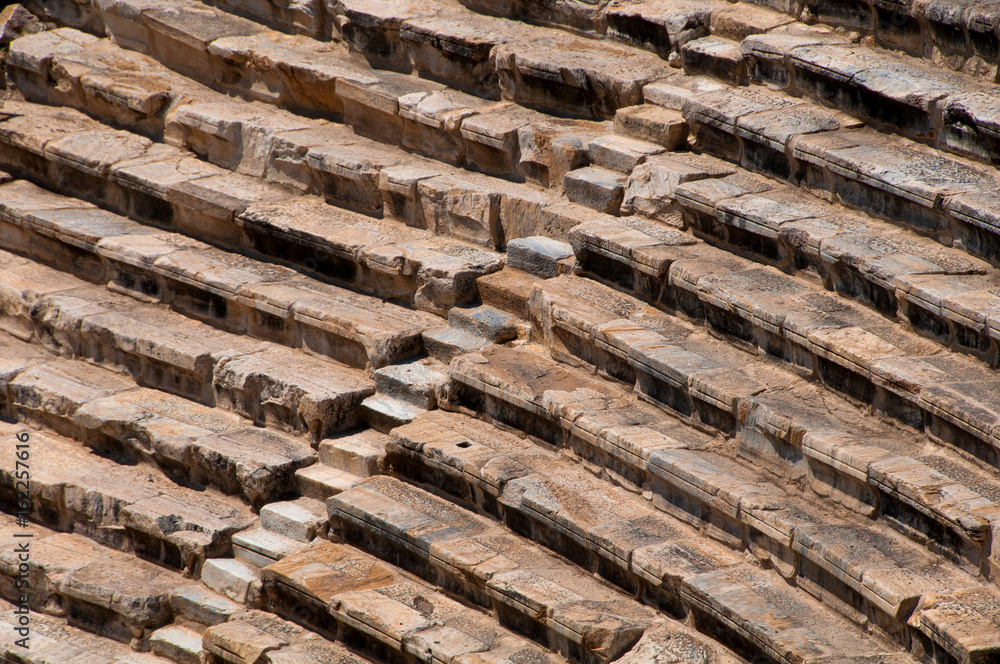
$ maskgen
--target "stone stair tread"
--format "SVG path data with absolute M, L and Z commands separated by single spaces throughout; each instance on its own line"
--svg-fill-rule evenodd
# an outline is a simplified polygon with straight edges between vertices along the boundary
M 365 477 L 378 474 L 384 461 L 385 447 L 388 441 L 387 435 L 375 429 L 366 429 L 357 433 L 322 441 L 319 447 L 319 462 L 361 477 Z
M 153 632 L 150 638 L 151 651 L 178 664 L 198 664 L 202 656 L 202 635 L 198 632 L 182 625 L 167 625 Z
M 298 551 L 305 545 L 301 542 L 259 525 L 235 534 L 232 539 L 235 559 L 262 569 L 272 563 Z
M 136 652 L 128 645 L 84 630 L 70 624 L 64 619 L 32 611 L 28 613 L 33 629 L 27 650 L 16 643 L 20 636 L 14 630 L 19 624 L 18 606 L 4 601 L 0 605 L 0 630 L 3 634 L 0 650 L 5 657 L 27 661 L 37 660 L 63 664 L 82 662 L 98 664 L 164 664 L 169 661 L 149 652 Z
M 321 501 L 308 498 L 299 498 L 294 500 L 272 502 L 260 509 L 261 526 L 271 531 L 300 542 L 310 543 L 315 537 L 324 535 L 329 525 L 325 508 Z
M 322 463 L 318 463 L 297 470 L 295 474 L 296 488 L 303 497 L 324 501 L 331 496 L 347 490 L 363 478 L 332 467 Z
M 252 599 L 253 594 L 260 581 L 260 570 L 256 565 L 232 558 L 211 558 L 206 560 L 202 568 L 201 580 L 204 585 L 216 592 L 240 604 L 245 604 Z M 234 620 L 231 615 L 229 621 Z
M 31 435 L 41 443 L 32 450 L 33 481 L 39 488 L 39 503 L 33 506 L 33 517 L 60 528 L 69 528 L 116 548 L 134 547 L 136 551 L 176 568 L 196 569 L 199 562 L 214 551 L 228 549 L 231 534 L 253 525 L 255 518 L 247 506 L 238 500 L 208 491 L 195 491 L 175 484 L 141 467 L 120 465 L 93 454 L 80 445 L 51 434 L 35 432 Z M 3 424 L 5 441 L 13 441 L 19 426 Z M 4 486 L 12 487 L 11 468 L 4 470 Z M 113 511 L 105 511 L 105 504 L 114 507 Z
M 431 360 L 426 359 L 414 362 L 393 365 L 376 370 L 373 375 L 378 392 L 410 403 L 421 408 L 430 409 L 434 407 L 437 399 L 436 395 L 437 389 L 448 380 L 443 367 Z
M 376 394 L 363 401 L 361 405 L 362 415 L 366 422 L 372 427 L 386 434 L 393 428 L 410 421 L 426 410 L 408 402 L 383 394 Z

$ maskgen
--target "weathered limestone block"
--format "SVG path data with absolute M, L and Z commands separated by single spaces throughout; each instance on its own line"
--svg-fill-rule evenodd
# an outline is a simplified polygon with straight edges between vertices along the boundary
M 497 46 L 493 51 L 504 99 L 571 116 L 610 119 L 618 108 L 635 105 L 642 101 L 642 86 L 672 74 L 665 63 L 652 54 L 604 44 L 599 48 L 582 40 L 560 38 Z
M 642 104 L 634 106 L 621 108 L 617 110 L 614 119 L 614 127 L 616 132 L 659 144 L 671 151 L 680 148 L 686 141 L 688 130 L 685 120 L 680 113 L 666 109 L 660 108 L 652 104 Z
M 775 586 L 764 587 L 761 572 L 747 566 L 703 574 L 692 580 L 689 592 L 692 605 L 696 612 L 711 613 L 722 616 L 725 624 L 737 630 L 755 647 L 780 661 L 806 656 L 872 657 L 884 651 L 874 639 L 862 638 L 850 633 L 845 624 L 841 625 L 832 620 L 814 622 L 811 617 L 824 613 L 830 618 L 834 617 L 822 609 L 819 603 L 798 596 L 786 589 Z
M 322 0 L 301 0 L 293 2 L 269 0 L 254 0 L 250 2 L 241 2 L 237 0 L 214 0 L 211 4 L 232 13 L 238 14 L 287 33 L 307 35 L 317 39 L 330 39 L 330 21 L 327 15 L 326 8 Z
M 437 393 L 447 381 L 447 376 L 432 362 L 426 360 L 384 367 L 375 372 L 374 378 L 377 391 L 387 395 L 410 403 L 424 409 L 433 409 L 437 401 Z
M 343 101 L 337 91 L 338 80 L 346 79 L 362 84 L 374 84 L 378 79 L 371 70 L 351 61 L 346 47 L 331 47 L 330 43 L 313 40 L 305 37 L 270 33 L 261 33 L 254 35 L 216 39 L 207 47 L 215 69 L 198 73 L 202 82 L 248 98 L 316 112 L 342 115 L 344 111 Z M 215 81 L 204 78 L 207 73 L 214 74 Z
M 262 508 L 260 514 L 262 527 L 300 542 L 310 543 L 316 536 L 323 537 L 328 529 L 329 524 L 324 505 L 318 501 L 307 498 L 300 498 L 292 501 L 281 501 L 268 504 Z
M 702 155 L 680 154 L 660 154 L 646 159 L 644 163 L 631 170 L 623 199 L 622 210 L 627 213 L 637 213 L 654 218 L 661 218 L 668 215 L 675 201 L 678 188 L 685 183 L 698 180 L 719 178 L 735 173 L 735 167 L 716 159 Z
M 137 650 L 148 650 L 150 633 L 171 620 L 169 596 L 180 580 L 178 575 L 141 560 L 122 556 L 92 563 L 69 573 L 61 585 L 69 621 L 102 635 L 129 643 Z
M 516 239 L 508 243 L 508 265 L 513 268 L 520 269 L 544 277 L 551 277 L 571 271 L 571 260 L 574 254 L 572 246 L 566 243 L 540 236 L 533 236 L 528 238 Z
M 197 4 L 186 6 L 163 6 L 158 3 L 141 11 L 140 19 L 148 31 L 147 46 L 141 50 L 148 52 L 158 60 L 176 71 L 193 78 L 198 78 L 198 73 L 206 62 L 209 44 L 218 39 L 254 35 L 265 31 L 263 27 L 253 22 L 216 9 Z
M 400 116 L 400 98 L 412 94 L 441 92 L 446 89 L 443 85 L 434 82 L 396 74 L 388 74 L 380 77 L 374 82 L 367 80 L 356 80 L 346 77 L 337 79 L 336 91 L 343 104 L 344 122 L 353 128 L 359 135 L 394 145 L 400 144 L 403 136 L 403 120 Z
M 234 535 L 232 540 L 235 559 L 253 567 L 262 568 L 275 562 L 302 549 L 305 545 L 299 541 L 269 530 L 263 527 L 249 528 Z
M 323 0 L 333 21 L 334 31 L 355 51 L 361 53 L 373 67 L 408 73 L 412 70 L 407 46 L 401 38 L 400 32 L 405 21 L 431 16 L 441 9 L 441 3 L 435 0 L 429 2 L 373 0 Z
M 685 73 L 692 76 L 699 75 L 711 76 L 734 86 L 744 85 L 748 82 L 747 67 L 739 43 L 726 39 L 715 37 L 703 37 L 688 42 L 680 49 Z
M 608 7 L 606 18 L 608 25 L 608 36 L 615 40 L 653 52 L 663 58 L 668 58 L 671 54 L 676 53 L 688 42 L 709 35 L 712 12 L 726 6 L 722 3 L 710 2 L 692 2 L 688 0 L 657 0 L 653 2 L 635 0 L 615 3 Z
M 923 596 L 908 623 L 940 647 L 949 655 L 959 660 L 972 662 L 994 655 L 1000 647 L 997 641 L 997 604 L 1000 599 L 994 589 L 979 588 L 971 590 L 957 590 L 953 592 L 933 593 Z
M 357 424 L 355 411 L 362 400 L 374 392 L 373 384 L 358 373 L 336 364 L 319 361 L 284 348 L 275 346 L 260 352 L 233 357 L 222 363 L 215 372 L 214 384 L 218 405 L 242 414 L 267 426 L 289 430 L 307 432 L 317 441 Z
M 189 104 L 180 106 L 172 113 L 167 125 L 167 131 L 177 143 L 213 163 L 229 170 L 258 177 L 263 176 L 271 159 L 278 137 L 282 133 L 319 126 L 319 122 L 306 119 L 261 105 L 246 103 L 228 103 L 224 104 Z
M 399 98 L 399 113 L 403 121 L 401 147 L 426 155 L 432 158 L 454 164 L 464 163 L 466 147 L 460 128 L 467 117 L 491 110 L 497 106 L 471 95 L 452 90 L 404 95 Z
M 596 166 L 589 166 L 568 172 L 564 177 L 563 186 L 566 196 L 570 201 L 581 204 L 607 214 L 619 215 L 624 196 L 627 177 L 618 172 Z
M 59 29 L 32 34 L 11 40 L 4 68 L 11 83 L 27 97 L 43 100 L 48 100 L 53 91 L 49 89 L 52 84 L 52 64 L 54 59 L 62 55 L 79 53 L 99 40 L 95 37 L 70 28 Z M 12 5 L 8 9 L 20 6 Z
M 208 628 L 203 637 L 204 648 L 210 654 L 232 664 L 255 664 L 276 651 L 290 645 L 304 640 L 306 632 L 303 628 L 263 611 L 251 610 L 233 615 L 228 621 Z
M 491 52 L 498 44 L 507 43 L 525 37 L 529 31 L 522 24 L 497 19 L 470 12 L 453 13 L 411 18 L 401 24 L 400 39 L 407 45 L 412 66 L 423 75 L 458 89 L 489 99 L 499 99 L 499 83 Z
M 202 643 L 202 635 L 195 630 L 179 625 L 168 625 L 153 632 L 150 637 L 150 648 L 153 653 L 182 664 L 200 664 L 203 652 Z
M 186 618 L 202 625 L 211 626 L 227 621 L 233 614 L 243 610 L 241 605 L 200 585 L 193 585 L 188 587 L 182 587 L 171 592 L 170 601 L 175 616 Z

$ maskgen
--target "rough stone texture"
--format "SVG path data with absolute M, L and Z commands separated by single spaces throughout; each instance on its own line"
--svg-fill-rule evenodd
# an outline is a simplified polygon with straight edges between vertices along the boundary
M 990 663 L 1000 652 L 995 616 L 1000 558 L 1000 406 L 995 368 L 1000 362 L 1000 259 L 995 92 L 998 2 L 586 0 L 268 1 L 35 0 L 0 14 L 0 48 L 9 89 L 0 106 L 0 508 L 0 597 L 19 603 L 18 575 L 28 574 L 33 649 L 16 645 L 14 604 L 0 606 L 0 660 L 36 663 L 362 664 L 366 662 L 605 664 Z M 19 446 L 30 437 L 29 525 L 18 525 Z M 31 533 L 32 559 L 23 568 L 17 544 Z

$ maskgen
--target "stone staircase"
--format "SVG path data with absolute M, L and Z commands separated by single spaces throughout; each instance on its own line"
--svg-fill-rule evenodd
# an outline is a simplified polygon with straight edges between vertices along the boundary
M 31 435 L 31 523 L 0 516 L 0 631 L 4 661 L 213 664 L 570 662 L 574 664 L 851 663 L 987 664 L 1000 658 L 1000 315 L 996 81 L 1000 5 L 990 2 L 583 0 L 308 0 L 304 2 L 49 0 L 0 15 L 7 91 L 0 107 L 0 483 L 5 513 L 17 510 L 16 433 Z M 31 648 L 17 646 L 17 535 L 31 532 Z

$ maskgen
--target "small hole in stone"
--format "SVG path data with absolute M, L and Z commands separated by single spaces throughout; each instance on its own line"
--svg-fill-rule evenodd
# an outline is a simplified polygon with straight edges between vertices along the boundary
M 456 446 L 460 448 L 467 448 L 471 447 L 471 443 L 467 441 L 462 441 L 464 442 L 457 443 Z

